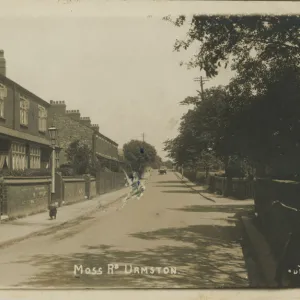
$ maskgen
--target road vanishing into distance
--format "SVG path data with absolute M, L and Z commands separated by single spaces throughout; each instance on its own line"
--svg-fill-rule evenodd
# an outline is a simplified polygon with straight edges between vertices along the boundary
M 130 199 L 125 203 L 122 199 L 105 208 L 93 211 L 89 216 L 82 217 L 58 230 L 52 229 L 39 235 L 0 249 L 0 287 L 5 288 L 222 288 L 234 288 L 249 287 L 249 272 L 247 272 L 247 260 L 240 244 L 242 231 L 238 222 L 238 216 L 253 207 L 240 201 L 229 200 L 211 201 L 190 188 L 173 171 L 161 176 L 154 170 L 146 185 L 146 190 L 140 199 L 134 198 Z

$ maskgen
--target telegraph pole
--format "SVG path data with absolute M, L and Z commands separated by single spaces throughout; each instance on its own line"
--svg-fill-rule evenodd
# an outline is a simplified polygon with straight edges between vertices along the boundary
M 210 80 L 208 80 L 208 79 L 202 76 L 194 78 L 195 83 L 196 82 L 199 82 L 200 83 L 201 93 L 201 97 L 203 101 L 204 97 L 204 83 Z

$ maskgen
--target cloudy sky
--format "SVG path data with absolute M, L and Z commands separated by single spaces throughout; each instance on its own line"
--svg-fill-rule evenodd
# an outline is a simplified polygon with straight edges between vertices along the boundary
M 68 109 L 79 109 L 82 116 L 91 117 L 92 123 L 99 124 L 101 133 L 116 141 L 121 146 L 131 139 L 141 139 L 144 131 L 146 141 L 155 146 L 160 156 L 166 156 L 162 150 L 164 140 L 176 136 L 180 118 L 188 108 L 178 105 L 185 97 L 195 95 L 199 85 L 193 81 L 193 77 L 201 75 L 199 70 L 189 70 L 179 66 L 180 60 L 188 60 L 197 48 L 181 53 L 173 52 L 173 45 L 176 39 L 184 37 L 187 28 L 178 28 L 162 20 L 162 16 L 154 15 L 150 18 L 148 13 L 144 12 L 140 14 L 104 14 L 100 15 L 76 14 L 62 15 L 48 14 L 31 16 L 27 14 L 17 16 L 12 14 L 0 18 L 0 48 L 4 49 L 7 62 L 7 76 L 47 101 L 54 100 L 65 100 Z M 219 76 L 205 85 L 206 87 L 227 83 L 231 75 L 230 71 L 222 71 Z

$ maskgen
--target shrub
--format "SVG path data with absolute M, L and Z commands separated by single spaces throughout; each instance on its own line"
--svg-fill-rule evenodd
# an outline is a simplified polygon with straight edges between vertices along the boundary
M 34 169 L 16 170 L 12 170 L 6 169 L 8 170 L 0 170 L 0 176 L 4 176 L 21 177 L 32 177 L 39 176 L 51 176 L 51 170 L 49 169 Z
M 56 171 L 61 173 L 62 176 L 75 176 L 77 175 L 74 169 L 70 167 L 61 167 L 56 170 Z

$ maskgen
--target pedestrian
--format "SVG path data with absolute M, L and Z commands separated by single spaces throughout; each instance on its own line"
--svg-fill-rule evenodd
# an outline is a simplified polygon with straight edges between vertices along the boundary
M 57 203 L 53 203 L 49 205 L 49 216 L 52 221 L 53 218 L 56 219 L 57 213 L 57 205 L 58 207 Z

